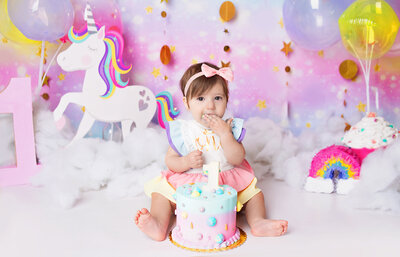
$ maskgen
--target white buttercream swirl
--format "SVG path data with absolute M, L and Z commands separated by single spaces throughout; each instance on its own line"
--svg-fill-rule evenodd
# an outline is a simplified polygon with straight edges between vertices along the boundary
M 354 148 L 363 148 L 374 149 L 388 145 L 398 138 L 398 130 L 394 126 L 387 122 L 381 117 L 377 117 L 374 113 L 370 113 L 370 114 L 354 125 L 350 129 L 344 136 L 341 141 L 348 146 Z

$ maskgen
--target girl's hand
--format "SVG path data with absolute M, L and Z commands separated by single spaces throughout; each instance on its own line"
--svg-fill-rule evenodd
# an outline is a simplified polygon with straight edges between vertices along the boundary
M 184 156 L 186 164 L 191 168 L 200 168 L 204 165 L 203 164 L 202 152 L 198 150 L 196 150 L 192 152 L 185 156 Z
M 224 136 L 225 135 L 230 135 L 232 134 L 231 125 L 233 119 L 231 118 L 226 121 L 222 120 L 221 118 L 216 115 L 212 115 L 204 114 L 203 119 L 207 122 L 208 122 L 210 129 L 220 137 L 220 138 Z

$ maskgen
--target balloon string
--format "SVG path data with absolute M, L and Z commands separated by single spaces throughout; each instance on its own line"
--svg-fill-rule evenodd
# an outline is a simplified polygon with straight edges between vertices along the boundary
M 367 71 L 368 75 L 367 76 L 368 80 L 367 87 L 368 85 L 367 94 L 367 112 L 370 112 L 370 89 L 369 91 L 370 83 L 370 75 L 372 59 L 372 56 L 374 48 L 374 43 L 371 48 L 370 56 L 369 57 L 366 61 L 368 65 Z
M 367 107 L 367 112 L 369 112 L 369 82 L 368 65 L 368 61 L 366 58 L 365 62 L 365 66 L 366 72 L 365 77 L 366 89 Z M 369 57 L 368 56 L 368 46 L 369 34 L 369 30 L 367 26 L 367 31 L 365 43 L 365 58 Z
M 38 83 L 37 87 L 34 94 L 34 98 L 36 99 L 36 98 L 39 94 L 40 93 L 42 84 L 41 85 L 42 80 L 43 66 L 44 60 L 45 42 L 46 41 L 42 41 L 41 48 L 41 55 L 39 68 Z
M 361 59 L 355 50 L 353 46 L 349 40 L 347 40 L 348 43 L 352 49 L 361 66 L 364 76 L 364 78 L 366 83 L 366 87 L 367 105 L 367 112 L 369 112 L 369 78 L 368 80 L 367 75 L 369 76 L 369 72 L 368 74 L 366 70 L 367 62 L 366 60 L 365 66 L 365 68 Z
M 44 74 L 42 79 L 42 83 L 41 84 L 43 85 L 45 78 L 55 58 L 63 45 L 63 43 L 60 43 L 60 44 L 52 58 L 48 65 L 48 66 Z

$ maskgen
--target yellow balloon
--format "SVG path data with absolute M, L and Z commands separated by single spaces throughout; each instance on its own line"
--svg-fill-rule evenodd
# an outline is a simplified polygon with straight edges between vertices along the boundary
M 7 39 L 17 43 L 28 44 L 39 44 L 42 42 L 29 39 L 22 34 L 18 29 L 12 22 L 8 14 L 7 2 L 9 2 L 6 0 L 0 0 L 0 33 Z
M 359 59 L 365 60 L 369 60 L 381 57 L 391 48 L 395 40 L 400 24 L 399 20 L 396 14 L 389 4 L 382 0 L 357 0 L 346 9 L 340 17 L 338 21 L 343 44 L 349 52 Z

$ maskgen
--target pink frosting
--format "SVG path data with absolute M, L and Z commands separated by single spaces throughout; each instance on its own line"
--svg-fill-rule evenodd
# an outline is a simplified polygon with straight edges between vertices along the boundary
M 188 248 L 201 249 L 217 249 L 227 247 L 231 245 L 240 239 L 240 230 L 236 228 L 235 233 L 229 238 L 223 242 L 219 244 L 214 241 L 208 240 L 205 242 L 194 242 L 186 239 L 182 237 L 182 234 L 180 230 L 180 227 L 176 226 L 172 231 L 172 239 L 179 244 L 183 246 Z
M 216 219 L 216 223 L 214 226 L 210 226 L 206 220 L 211 216 L 200 213 L 187 213 L 176 208 L 177 221 L 176 222 L 177 226 L 173 230 L 173 239 L 177 242 L 189 248 L 204 249 L 211 249 L 224 247 L 233 243 L 238 229 L 236 227 L 236 214 L 235 210 L 212 215 Z M 222 234 L 224 240 L 219 244 L 216 239 L 218 234 Z

